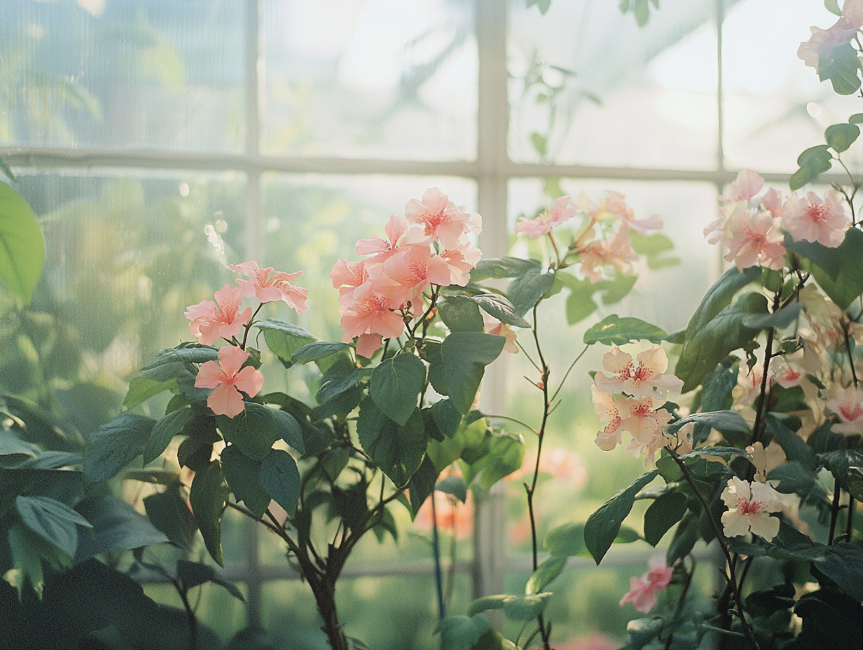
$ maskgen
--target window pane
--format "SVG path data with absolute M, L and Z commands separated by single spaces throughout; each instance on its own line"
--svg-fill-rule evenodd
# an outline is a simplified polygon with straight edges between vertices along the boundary
M 267 0 L 263 4 L 264 49 L 266 60 L 266 108 L 264 112 L 262 150 L 268 153 L 438 160 L 462 160 L 475 158 L 478 62 L 473 27 L 473 3 L 468 1 L 422 0 L 403 2 L 396 0 L 329 0 L 322 2 Z
M 712 2 L 663 1 L 659 10 L 652 11 L 649 26 L 639 29 L 632 14 L 620 14 L 618 3 L 605 0 L 585 0 L 581 2 L 554 2 L 545 16 L 523 3 L 510 3 L 509 50 L 511 122 L 509 149 L 513 160 L 526 162 L 545 161 L 606 166 L 655 166 L 669 168 L 713 168 L 716 163 L 717 122 L 716 103 L 716 40 Z
M 0 142 L 26 146 L 125 148 L 144 147 L 179 150 L 238 150 L 243 142 L 243 3 L 226 0 L 188 0 L 183 2 L 122 0 L 79 2 L 37 2 L 16 0 L 0 3 L 0 59 L 5 67 L 0 77 Z
M 723 70 L 725 94 L 725 152 L 729 168 L 750 168 L 764 172 L 794 172 L 797 168 L 796 159 L 803 150 L 824 142 L 824 130 L 829 125 L 844 122 L 860 109 L 860 97 L 836 95 L 829 81 L 820 83 L 815 69 L 806 66 L 796 55 L 800 43 L 809 39 L 811 24 L 826 29 L 836 21 L 836 17 L 825 9 L 823 4 L 800 0 L 746 0 L 730 9 L 723 27 Z M 852 148 L 842 159 L 859 157 L 858 149 Z

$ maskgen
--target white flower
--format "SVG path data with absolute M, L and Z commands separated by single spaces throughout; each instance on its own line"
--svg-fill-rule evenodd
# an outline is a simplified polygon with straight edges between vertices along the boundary
M 778 518 L 770 517 L 769 513 L 782 511 L 783 507 L 779 494 L 768 483 L 750 482 L 734 477 L 729 480 L 721 498 L 729 509 L 721 518 L 725 535 L 729 537 L 743 536 L 750 531 L 770 542 L 779 531 L 780 523 Z

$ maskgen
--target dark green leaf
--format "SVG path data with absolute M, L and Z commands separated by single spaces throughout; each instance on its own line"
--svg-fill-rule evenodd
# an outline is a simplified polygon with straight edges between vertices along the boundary
M 441 633 L 441 650 L 472 650 L 481 636 L 492 630 L 492 626 L 489 620 L 480 613 L 472 617 L 464 616 L 449 616 L 439 621 L 436 626 L 435 633 Z
M 470 409 L 484 373 L 484 367 L 498 357 L 503 348 L 505 341 L 504 337 L 475 332 L 458 332 L 449 335 L 444 341 L 441 348 L 442 372 L 449 396 L 459 412 L 466 415 Z
M 85 499 L 77 507 L 78 512 L 93 526 L 91 533 L 79 536 L 74 560 L 77 565 L 94 555 L 115 550 L 129 550 L 149 545 L 168 542 L 169 538 L 155 527 L 148 518 L 140 514 L 130 505 L 111 495 Z
M 277 320 L 266 320 L 254 323 L 262 332 L 269 348 L 288 368 L 294 361 L 293 356 L 295 352 L 304 346 L 317 340 L 314 336 L 303 328 L 292 324 Z
M 305 447 L 302 428 L 294 416 L 284 410 L 276 409 L 268 409 L 273 420 L 278 438 L 284 441 L 301 455 L 305 453 Z
M 846 593 L 857 602 L 863 601 L 863 545 L 855 543 L 839 542 L 827 548 L 823 559 L 814 561 L 818 570 L 832 580 Z
M 513 326 L 523 328 L 530 328 L 529 323 L 515 312 L 515 307 L 506 297 L 495 294 L 481 294 L 471 298 L 486 312 L 503 323 Z
M 690 339 L 699 331 L 712 321 L 714 317 L 730 304 L 735 294 L 749 284 L 760 280 L 760 267 L 750 267 L 739 272 L 736 267 L 732 267 L 721 276 L 709 289 L 687 325 L 685 339 Z
M 357 433 L 364 450 L 393 482 L 398 487 L 405 486 L 413 474 L 419 469 L 426 451 L 427 439 L 422 419 L 418 412 L 408 421 L 406 426 L 401 426 L 383 414 L 371 398 L 367 398 L 362 401 L 357 427 Z
M 844 43 L 835 47 L 825 56 L 819 53 L 818 70 L 819 79 L 823 81 L 829 79 L 833 86 L 834 91 L 841 95 L 851 95 L 857 92 L 861 85 L 858 75 L 860 65 L 855 48 L 849 43 Z
M 75 557 L 78 541 L 77 525 L 92 529 L 91 524 L 77 512 L 65 504 L 47 497 L 18 495 L 15 500 L 16 508 L 24 523 L 32 530 L 67 553 L 71 557 Z
M 10 291 L 26 304 L 29 304 L 31 295 L 39 280 L 45 259 L 45 244 L 37 218 L 25 200 L 7 184 L 0 182 L 0 277 Z
M 799 314 L 805 305 L 801 302 L 788 305 L 773 313 L 747 315 L 743 317 L 742 322 L 745 326 L 755 329 L 766 329 L 771 327 L 781 329 L 783 329 L 796 322 Z
M 507 434 L 494 434 L 490 440 L 487 453 L 470 465 L 474 476 L 480 476 L 480 484 L 485 490 L 489 490 L 497 481 L 520 469 L 523 463 L 525 451 L 524 443 L 520 436 L 515 436 Z
M 806 469 L 811 470 L 815 470 L 816 466 L 815 458 L 810 448 L 802 438 L 786 426 L 772 413 L 767 413 L 767 420 L 766 431 L 773 436 L 785 453 L 786 457 L 789 461 L 797 461 Z
M 816 265 L 829 276 L 832 280 L 836 280 L 838 276 L 840 268 L 840 262 L 839 255 L 836 248 L 829 248 L 818 242 L 811 242 L 806 240 L 802 240 L 795 242 L 790 234 L 785 234 L 784 243 L 786 250 L 809 260 Z
M 698 528 L 699 516 L 691 511 L 687 511 L 676 528 L 675 533 L 669 546 L 666 552 L 666 564 L 671 567 L 679 560 L 690 554 L 695 544 L 698 540 L 699 533 Z
M 825 130 L 825 139 L 828 145 L 836 151 L 840 153 L 846 151 L 857 138 L 860 134 L 860 130 L 856 125 L 849 123 L 843 123 L 830 126 Z
M 322 384 L 320 389 L 316 395 L 317 402 L 321 404 L 345 392 L 354 386 L 362 379 L 371 374 L 372 369 L 366 368 L 355 370 L 347 376 L 327 379 Z
M 816 265 L 812 266 L 811 271 L 817 283 L 824 291 L 842 310 L 846 310 L 851 304 L 863 291 L 863 255 L 859 255 L 863 247 L 863 232 L 855 228 L 851 228 L 846 231 L 845 240 L 837 249 L 831 249 L 838 260 L 837 264 L 839 271 L 835 278 L 831 278 L 830 274 Z
M 484 323 L 478 305 L 469 297 L 454 295 L 446 298 L 439 306 L 439 313 L 444 323 L 452 332 L 465 331 L 483 332 Z
M 244 454 L 250 458 L 261 461 L 267 455 L 274 442 L 280 437 L 273 414 L 275 411 L 265 406 L 251 402 L 246 402 L 244 411 L 232 418 L 222 415 L 216 416 L 216 423 L 226 441 L 237 445 Z
M 548 584 L 549 584 L 561 574 L 566 565 L 567 559 L 563 557 L 551 557 L 544 561 L 532 574 L 527 583 L 525 590 L 526 595 L 534 595 L 542 592 Z
M 238 501 L 244 502 L 247 508 L 259 519 L 263 516 L 269 506 L 271 498 L 263 489 L 258 480 L 261 466 L 261 462 L 253 460 L 244 455 L 236 445 L 229 445 L 222 450 L 221 455 L 222 469 L 226 482 Z
M 154 424 L 148 440 L 143 451 L 143 461 L 145 465 L 159 457 L 167 448 L 174 436 L 180 433 L 183 427 L 192 417 L 192 410 L 188 407 L 171 412 Z
M 848 491 L 848 473 L 851 467 L 855 467 L 859 468 L 863 467 L 863 451 L 856 449 L 838 450 L 819 455 L 819 458 L 824 465 L 832 474 L 842 489 Z
M 650 617 L 631 620 L 627 625 L 627 632 L 629 635 L 629 641 L 627 648 L 631 650 L 640 650 L 654 639 L 661 633 L 664 622 L 662 618 L 658 617 Z
M 466 502 L 467 494 L 467 487 L 463 478 L 458 476 L 450 476 L 443 479 L 436 484 L 435 490 L 452 496 L 464 503 Z
M 668 426 L 668 433 L 673 434 L 687 424 L 691 422 L 708 425 L 722 432 L 749 432 L 749 425 L 741 415 L 735 411 L 714 411 L 710 412 L 693 414 L 680 419 Z
M 797 647 L 809 650 L 860 650 L 860 640 L 863 636 L 863 608 L 860 603 L 836 590 L 821 589 L 801 596 L 794 608 L 794 613 L 802 619 L 802 628 L 796 640 Z
M 556 527 L 550 531 L 546 536 L 543 545 L 546 550 L 550 553 L 552 557 L 565 558 L 572 556 L 581 555 L 585 549 L 584 534 L 584 524 L 571 522 Z
M 745 602 L 745 608 L 755 616 L 760 617 L 766 617 L 771 615 L 778 611 L 789 609 L 795 605 L 795 601 L 794 597 L 796 592 L 794 585 L 786 583 L 773 586 L 769 588 L 753 593 L 746 597 Z
M 555 275 L 553 271 L 543 272 L 540 266 L 534 266 L 520 274 L 511 281 L 506 294 L 513 305 L 515 315 L 522 317 L 533 307 L 552 286 Z
M 222 512 L 230 492 L 227 486 L 224 482 L 220 464 L 214 460 L 204 470 L 196 473 L 190 489 L 190 503 L 194 516 L 203 538 L 207 549 L 211 556 L 219 565 L 223 566 L 222 550 L 220 530 Z
M 451 399 L 443 399 L 435 403 L 431 408 L 432 416 L 439 430 L 447 437 L 452 437 L 457 431 L 462 420 L 462 416 L 453 403 Z
M 589 517 L 585 524 L 584 533 L 585 545 L 598 565 L 616 538 L 622 523 L 629 513 L 634 503 L 635 495 L 659 474 L 655 469 L 642 476 L 625 489 L 615 495 Z
M 800 167 L 790 178 L 789 185 L 792 190 L 799 189 L 808 183 L 816 179 L 819 174 L 829 170 L 832 166 L 831 160 L 833 158 L 829 151 L 828 145 L 818 145 L 804 151 L 798 158 L 798 164 Z
M 176 364 L 199 364 L 209 361 L 218 361 L 218 351 L 212 347 L 193 344 L 184 347 L 180 347 L 173 349 L 165 349 L 160 351 L 157 357 L 142 366 L 142 371 L 149 371 L 164 366 L 168 366 Z
M 499 279 L 516 277 L 532 269 L 539 269 L 541 264 L 537 261 L 532 259 L 523 259 L 511 257 L 504 257 L 497 259 L 480 260 L 471 272 L 470 277 L 471 282 L 479 282 L 483 280 L 492 278 Z
M 409 496 L 412 510 L 415 515 L 428 497 L 435 489 L 435 484 L 438 473 L 432 461 L 426 456 L 417 470 L 411 477 L 408 483 Z
M 701 405 L 700 410 L 706 412 L 730 410 L 733 402 L 732 391 L 737 384 L 738 372 L 738 367 L 736 363 L 728 364 L 724 362 L 717 366 L 711 374 L 703 381 L 700 396 Z M 697 444 L 706 440 L 710 433 L 712 427 L 706 423 L 696 423 L 693 433 L 693 443 Z
M 262 461 L 258 476 L 260 487 L 286 511 L 289 516 L 293 516 L 296 510 L 300 489 L 300 475 L 295 461 L 287 452 L 274 448 Z
M 139 376 L 131 379 L 128 391 L 123 403 L 125 409 L 129 410 L 142 403 L 151 397 L 156 395 L 162 392 L 176 387 L 176 379 L 172 379 L 165 381 L 155 381 Z
M 98 482 L 108 480 L 143 451 L 155 423 L 149 418 L 125 412 L 120 414 L 110 422 L 102 426 L 91 435 L 85 448 L 83 469 L 86 479 L 91 482 Z
M 667 336 L 666 332 L 658 327 L 636 318 L 628 317 L 621 318 L 614 314 L 607 317 L 587 330 L 583 338 L 584 343 L 590 345 L 596 343 L 607 345 L 624 345 L 632 341 L 648 340 L 654 343 L 659 343 Z
M 687 509 L 687 499 L 685 495 L 679 492 L 667 492 L 656 499 L 646 511 L 644 517 L 644 539 L 650 544 L 655 547 L 670 528 L 680 521 Z
M 182 559 L 177 561 L 177 576 L 186 591 L 209 582 L 223 586 L 234 597 L 244 602 L 246 602 L 242 594 L 236 586 L 220 577 L 213 568 L 208 565 L 201 563 L 187 561 Z
M 180 495 L 177 487 L 172 487 L 161 493 L 156 493 L 144 498 L 144 506 L 149 519 L 157 529 L 164 533 L 172 543 L 183 548 L 190 548 L 193 541 L 197 527 L 195 520 L 186 502 Z
M 317 361 L 335 354 L 350 347 L 346 343 L 334 342 L 317 342 L 310 343 L 301 347 L 294 352 L 292 356 L 292 362 L 303 364 L 313 361 Z
M 363 389 L 359 386 L 354 386 L 346 391 L 335 396 L 311 411 L 309 417 L 312 422 L 318 422 L 334 416 L 345 416 L 357 407 L 364 393 Z
M 387 359 L 380 363 L 372 373 L 369 386 L 369 394 L 381 411 L 388 417 L 404 427 L 416 409 L 418 397 L 423 388 L 426 374 L 425 366 L 419 358 L 410 353 L 403 353 Z

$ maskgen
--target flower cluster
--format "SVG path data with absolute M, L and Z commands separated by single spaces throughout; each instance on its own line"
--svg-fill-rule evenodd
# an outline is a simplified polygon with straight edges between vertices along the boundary
M 559 266 L 568 264 L 567 259 L 570 255 L 577 257 L 580 272 L 594 284 L 604 279 L 604 270 L 610 267 L 623 274 L 633 274 L 632 263 L 640 259 L 632 247 L 629 231 L 644 235 L 663 226 L 660 216 L 653 216 L 647 219 L 637 220 L 632 209 L 626 202 L 623 194 L 608 189 L 606 198 L 595 203 L 582 192 L 574 201 L 568 196 L 560 197 L 551 208 L 540 213 L 532 219 L 521 217 L 515 228 L 515 232 L 537 239 L 547 235 L 559 252 L 551 231 L 581 214 L 582 222 L 562 258 L 557 260 Z
M 451 205 L 447 196 L 435 187 L 425 192 L 421 201 L 413 199 L 407 203 L 404 217 L 392 214 L 385 228 L 386 238 L 359 239 L 355 249 L 358 255 L 368 255 L 365 259 L 354 263 L 340 258 L 332 269 L 330 275 L 333 286 L 338 289 L 344 342 L 350 342 L 357 338 L 357 354 L 368 358 L 382 346 L 382 338 L 396 338 L 402 334 L 406 322 L 419 315 L 426 299 L 424 292 L 431 287 L 468 284 L 470 271 L 480 259 L 481 251 L 473 245 L 470 236 L 481 232 L 481 216 Z
M 681 391 L 684 382 L 672 375 L 664 374 L 668 366 L 668 361 L 665 351 L 656 344 L 650 349 L 639 353 L 634 362 L 631 355 L 614 346 L 611 351 L 603 356 L 603 367 L 609 374 L 597 372 L 594 379 L 593 397 L 596 412 L 607 426 L 598 433 L 595 442 L 603 451 L 610 451 L 622 443 L 621 434 L 627 432 L 632 436 L 627 451 L 634 456 L 645 455 L 645 464 L 652 464 L 658 451 L 669 443 L 662 430 L 674 416 L 661 406 L 668 394 Z
M 195 387 L 214 389 L 206 402 L 215 415 L 224 415 L 233 418 L 245 410 L 241 391 L 253 398 L 263 386 L 264 376 L 253 366 L 242 367 L 250 355 L 236 338 L 242 331 L 248 331 L 258 310 L 267 302 L 283 301 L 299 313 L 308 310 L 306 302 L 307 290 L 290 284 L 301 272 L 291 273 L 277 272 L 272 268 L 262 269 L 252 260 L 229 266 L 231 270 L 252 278 L 248 280 L 239 277 L 236 281 L 238 286 L 227 284 L 214 293 L 215 301 L 206 300 L 186 308 L 185 316 L 190 320 L 190 331 L 202 345 L 212 345 L 220 338 L 230 343 L 219 350 L 219 362 L 211 361 L 202 364 L 196 378 Z M 243 297 L 254 297 L 260 303 L 254 313 L 251 307 L 240 310 Z
M 808 66 L 818 70 L 820 63 L 828 61 L 835 47 L 851 42 L 858 30 L 863 24 L 863 0 L 845 0 L 842 9 L 842 14 L 838 21 L 828 29 L 823 30 L 815 26 L 811 27 L 811 36 L 809 41 L 801 43 L 798 49 L 798 57 Z
M 799 198 L 795 192 L 785 198 L 775 189 L 768 190 L 759 196 L 764 184 L 764 178 L 751 170 L 741 170 L 727 195 L 720 198 L 720 217 L 703 231 L 710 243 L 722 243 L 726 250 L 725 260 L 734 263 L 739 270 L 757 265 L 776 270 L 783 268 L 785 252 L 784 233 L 790 234 L 793 241 L 817 242 L 827 247 L 840 246 L 851 223 L 835 190 L 826 190 L 823 199 L 811 191 Z

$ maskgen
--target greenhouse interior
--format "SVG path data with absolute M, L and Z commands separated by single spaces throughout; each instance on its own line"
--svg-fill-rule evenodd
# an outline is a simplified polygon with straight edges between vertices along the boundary
M 856 218 L 863 178 L 863 0 L 7 0 L 0 7 L 0 529 L 0 649 L 509 650 L 863 650 L 863 351 L 863 223 Z

